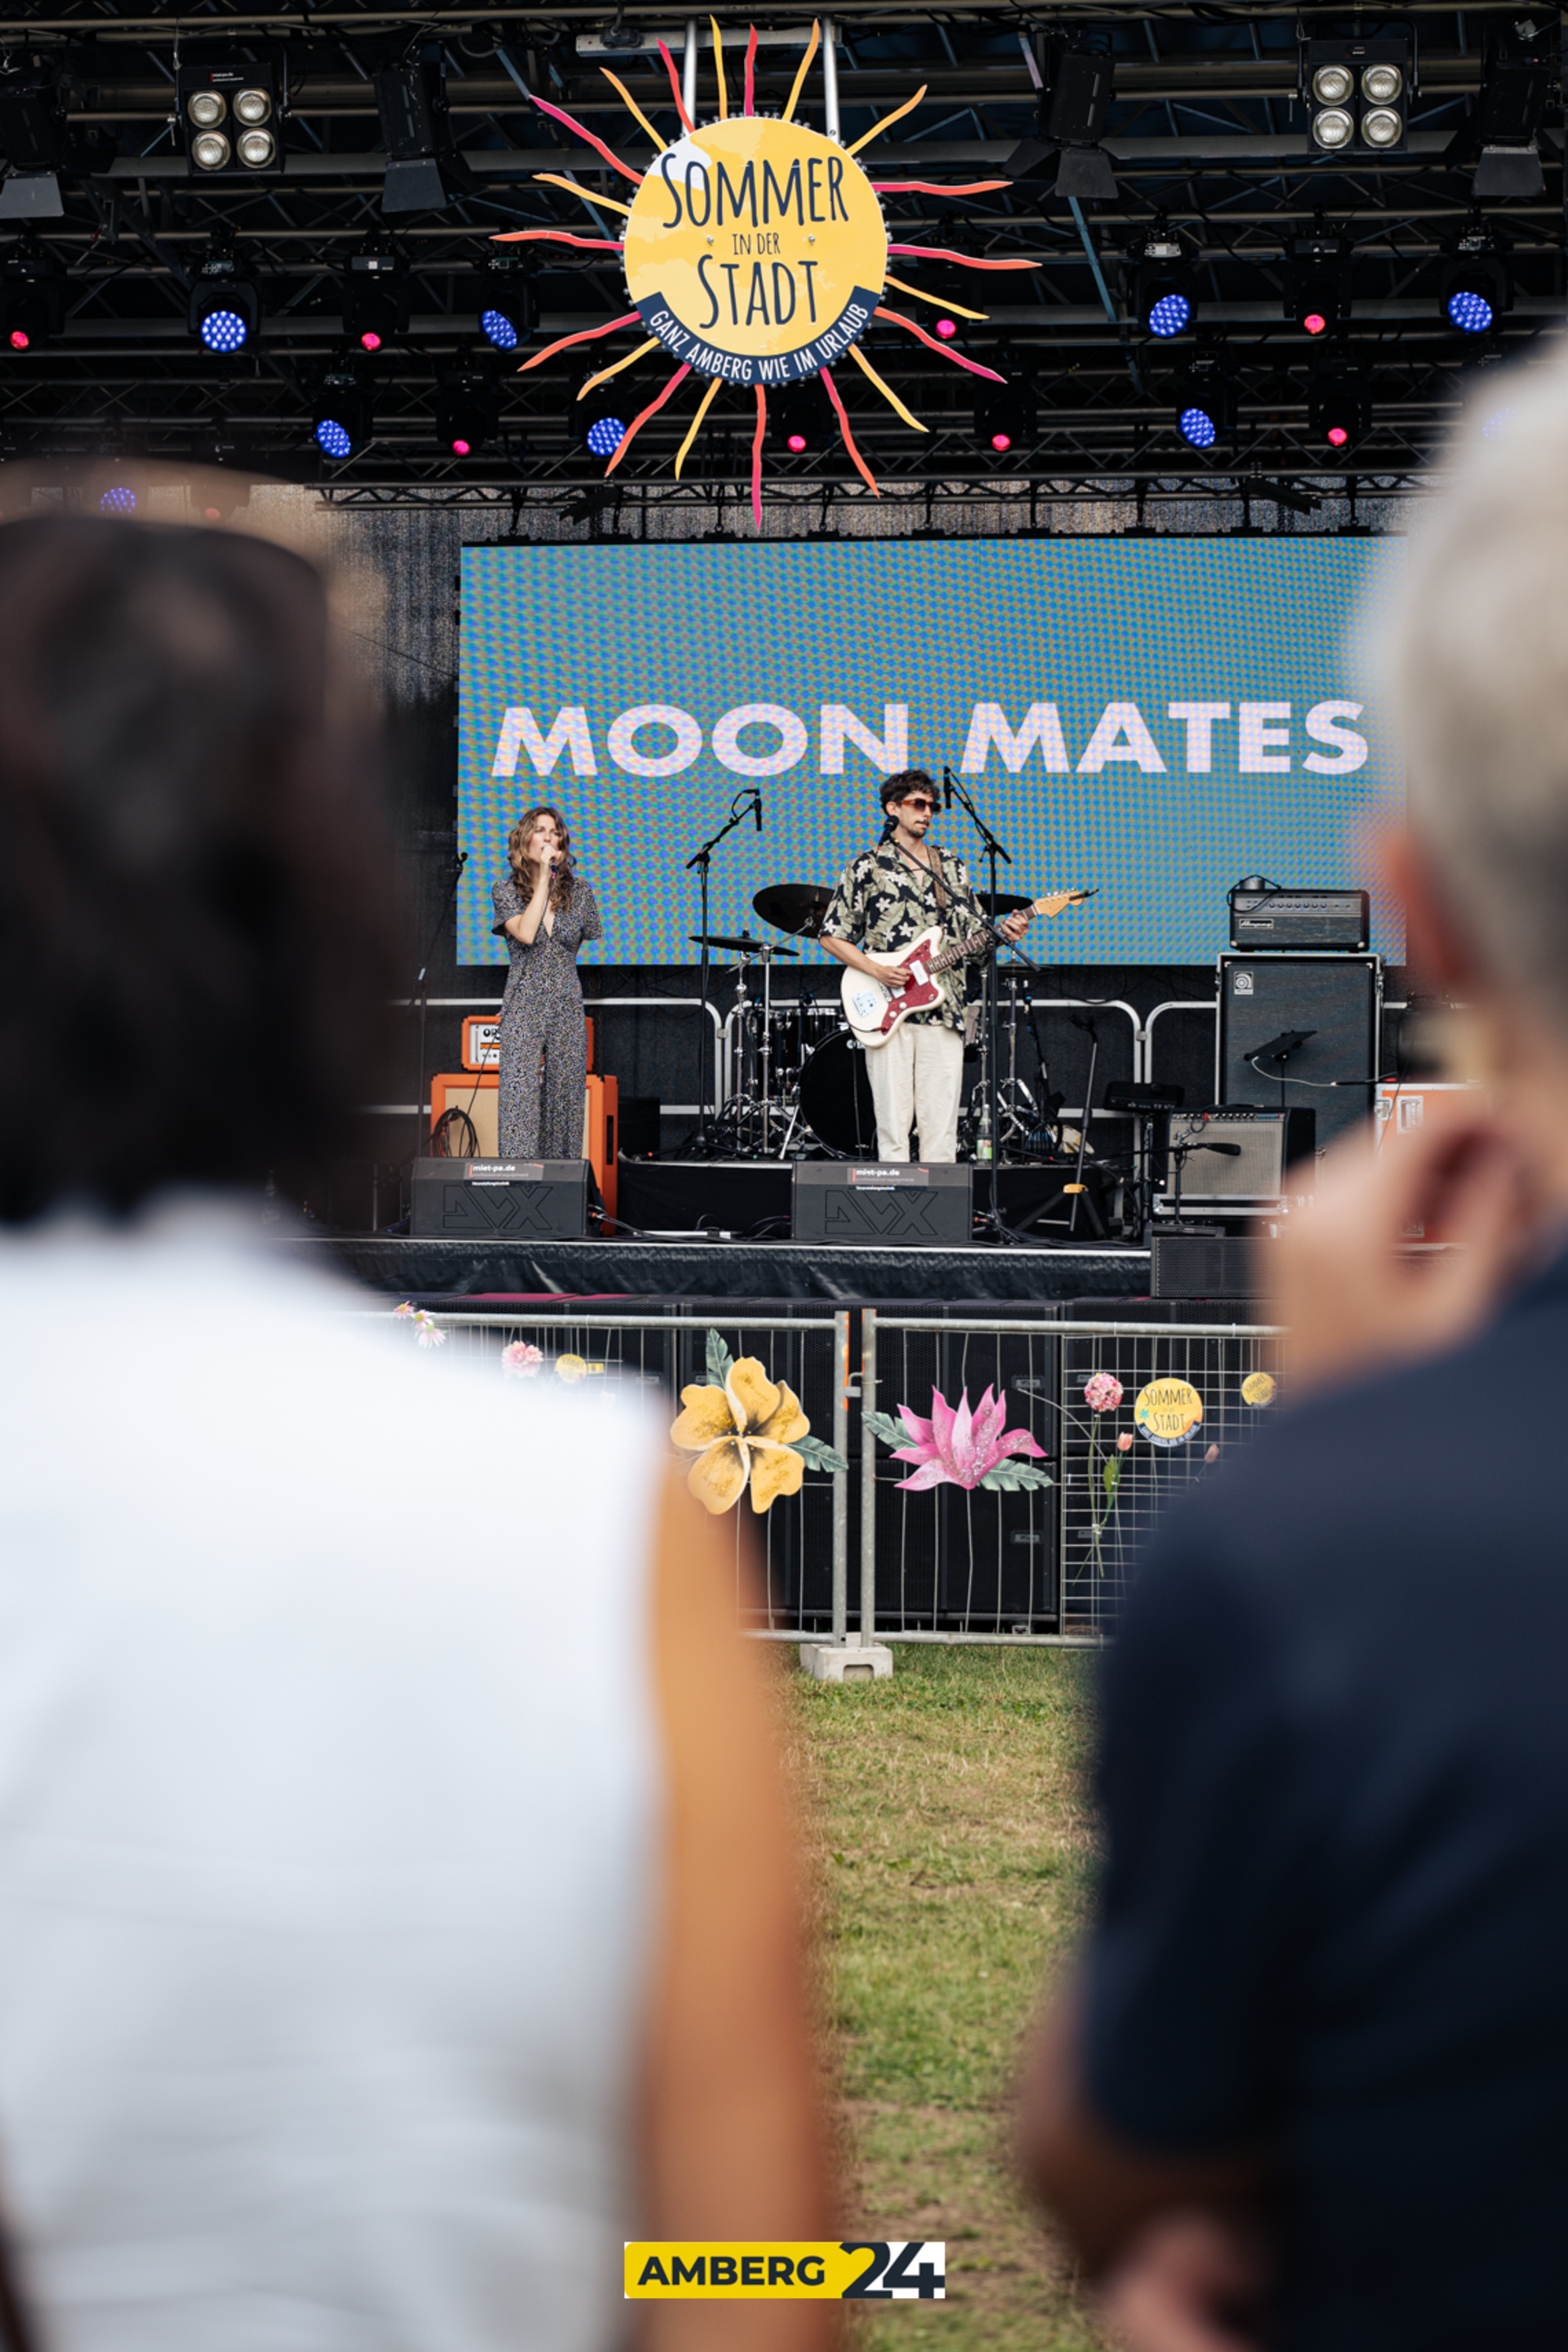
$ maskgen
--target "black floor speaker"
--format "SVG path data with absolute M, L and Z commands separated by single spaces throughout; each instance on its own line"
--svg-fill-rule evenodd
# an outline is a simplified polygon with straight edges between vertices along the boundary
M 581 1239 L 586 1234 L 588 1163 L 582 1160 L 525 1162 L 497 1160 L 448 1160 L 430 1158 L 415 1161 L 411 1233 L 416 1236 L 474 1239 Z
M 1155 1299 L 1228 1299 L 1241 1302 L 1268 1297 L 1271 1275 L 1270 1243 L 1228 1237 L 1156 1230 L 1152 1234 L 1151 1295 Z
M 1370 1123 L 1377 1071 L 1382 986 L 1380 957 L 1342 954 L 1219 957 L 1216 1100 L 1227 1104 L 1315 1110 L 1316 1149 L 1322 1150 L 1349 1130 Z M 1283 1064 L 1283 1091 L 1279 1065 L 1262 1056 L 1262 1049 L 1291 1031 L 1310 1033 Z
M 880 1243 L 940 1246 L 969 1244 L 973 1236 L 972 1168 L 967 1164 L 931 1165 L 805 1161 L 796 1163 L 794 1172 L 792 1233 L 795 1242 L 865 1244 Z

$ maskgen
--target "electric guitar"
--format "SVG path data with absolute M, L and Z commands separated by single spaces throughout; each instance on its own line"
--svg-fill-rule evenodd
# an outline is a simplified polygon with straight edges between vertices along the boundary
M 939 975 L 999 943 L 1000 932 L 995 926 L 988 926 L 943 949 L 938 945 L 943 936 L 941 928 L 928 929 L 908 948 L 899 953 L 897 961 L 908 977 L 900 989 L 890 990 L 864 972 L 847 967 L 841 976 L 841 998 L 845 1018 L 858 1043 L 868 1052 L 886 1044 L 910 1014 L 927 1010 L 940 1002 Z M 1068 906 L 1081 903 L 1095 892 L 1080 889 L 1053 893 L 1033 902 L 1027 913 L 1052 918 Z

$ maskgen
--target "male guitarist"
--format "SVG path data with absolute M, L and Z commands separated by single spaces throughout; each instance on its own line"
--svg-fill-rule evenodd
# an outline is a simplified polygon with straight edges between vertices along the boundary
M 857 857 L 842 875 L 823 921 L 821 944 L 835 959 L 894 989 L 903 982 L 900 954 L 929 928 L 941 927 L 952 942 L 984 925 L 984 917 L 963 863 L 927 839 L 937 805 L 936 788 L 924 771 L 909 770 L 886 778 L 879 790 L 886 824 L 879 845 Z M 963 968 L 959 966 L 941 975 L 938 1003 L 904 1020 L 887 1042 L 866 1055 L 876 1116 L 879 1161 L 909 1160 L 911 1122 L 918 1129 L 923 1163 L 954 1161 L 963 1072 Z M 1009 942 L 1022 936 L 1029 918 L 1014 913 L 995 927 Z

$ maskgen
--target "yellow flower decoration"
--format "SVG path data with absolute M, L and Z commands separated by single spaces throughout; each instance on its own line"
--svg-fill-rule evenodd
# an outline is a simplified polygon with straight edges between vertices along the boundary
M 772 1382 L 759 1360 L 742 1357 L 730 1365 L 723 1384 L 693 1384 L 682 1389 L 682 1411 L 671 1427 L 670 1436 L 677 1448 L 698 1455 L 688 1476 L 689 1489 L 711 1515 L 719 1515 L 736 1506 L 749 1484 L 753 1512 L 764 1513 L 779 1496 L 800 1491 L 806 1465 L 792 1444 L 809 1433 L 810 1423 L 788 1384 Z
M 1276 1392 L 1276 1382 L 1268 1372 L 1258 1371 L 1246 1376 L 1241 1385 L 1241 1394 L 1245 1402 L 1253 1407 L 1265 1407 L 1271 1403 Z

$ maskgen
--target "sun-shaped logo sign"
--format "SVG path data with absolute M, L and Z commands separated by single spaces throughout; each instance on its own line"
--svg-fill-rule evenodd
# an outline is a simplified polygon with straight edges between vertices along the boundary
M 752 508 L 759 524 L 767 391 L 815 375 L 824 383 L 849 456 L 873 492 L 880 493 L 855 442 L 830 369 L 847 353 L 911 429 L 926 430 L 880 377 L 858 344 L 874 318 L 896 324 L 970 373 L 1004 382 L 882 303 L 886 289 L 933 304 L 936 298 L 889 274 L 889 255 L 939 259 L 983 271 L 1037 267 L 1023 257 L 973 257 L 939 248 L 889 245 L 879 197 L 888 193 L 975 195 L 1009 184 L 996 180 L 949 187 L 916 181 L 873 184 L 857 160 L 858 151 L 924 100 L 924 88 L 848 148 L 793 119 L 820 36 L 816 24 L 782 118 L 754 112 L 755 29 L 746 51 L 743 112 L 730 116 L 721 34 L 713 24 L 720 116 L 700 128 L 691 121 L 670 53 L 660 44 L 682 130 L 675 142 L 664 143 L 616 75 L 602 68 L 656 146 L 656 162 L 646 174 L 633 171 L 573 118 L 542 99 L 533 102 L 594 147 L 637 191 L 630 205 L 602 197 L 553 173 L 534 175 L 626 216 L 622 244 L 545 229 L 502 233 L 493 242 L 550 241 L 621 253 L 632 310 L 605 325 L 558 339 L 523 363 L 526 373 L 567 346 L 641 324 L 648 340 L 586 382 L 578 398 L 661 346 L 679 362 L 675 373 L 619 438 L 605 470 L 613 473 L 637 433 L 693 372 L 710 381 L 675 462 L 677 475 L 718 392 L 726 384 L 752 391 L 756 417 L 752 453 Z M 942 303 L 972 321 L 984 314 Z

